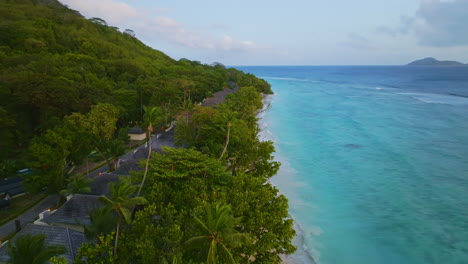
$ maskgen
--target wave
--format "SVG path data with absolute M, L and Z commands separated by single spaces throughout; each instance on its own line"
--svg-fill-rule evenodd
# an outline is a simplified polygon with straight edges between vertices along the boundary
M 293 243 L 297 246 L 297 250 L 294 254 L 287 256 L 282 256 L 286 263 L 292 263 L 317 264 L 320 255 L 317 249 L 312 246 L 316 243 L 310 243 L 312 237 L 318 237 L 322 231 L 319 227 L 304 228 L 294 217 L 290 210 L 290 217 L 294 222 L 294 228 L 296 231 L 296 237 Z M 281 193 L 287 196 L 290 204 L 295 203 L 304 206 L 304 201 L 292 195 L 293 190 L 303 187 L 305 184 L 291 179 L 297 172 L 290 164 L 287 158 L 277 151 L 274 154 L 274 160 L 279 161 L 282 163 L 280 171 L 282 171 L 273 177 L 275 178 L 270 180 L 270 184 L 279 189 L 279 186 L 282 186 L 280 193 Z M 271 95 L 269 95 L 263 98 L 264 107 L 257 115 L 259 128 L 260 128 L 259 139 L 262 141 L 272 141 L 276 143 L 277 141 L 274 135 L 269 129 L 270 125 L 264 115 L 271 109 L 271 104 L 275 97 Z M 288 174 L 287 178 L 283 177 Z
M 291 216 L 294 222 L 294 228 L 296 231 L 295 245 L 299 245 L 296 252 L 292 255 L 284 256 L 286 263 L 299 263 L 318 264 L 317 260 L 318 252 L 313 249 L 309 249 L 306 242 L 306 233 L 303 227 Z
M 420 93 L 397 93 L 395 94 L 409 96 L 417 100 L 425 103 L 440 104 L 444 104 L 458 106 L 463 106 L 468 105 L 468 97 L 461 96 L 457 95 L 445 94 L 440 94 Z

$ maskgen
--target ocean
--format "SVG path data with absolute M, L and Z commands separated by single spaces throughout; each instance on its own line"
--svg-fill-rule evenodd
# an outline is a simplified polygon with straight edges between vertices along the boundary
M 274 140 L 276 149 L 275 159 L 283 163 L 280 172 L 270 180 L 289 200 L 291 215 L 294 219 L 298 235 L 294 241 L 299 250 L 287 259 L 289 263 L 351 264 L 366 263 L 413 264 L 468 263 L 468 67 L 350 66 L 345 66 L 235 67 L 261 77 L 270 83 L 275 94 L 266 98 L 268 109 L 260 114 L 263 139 Z

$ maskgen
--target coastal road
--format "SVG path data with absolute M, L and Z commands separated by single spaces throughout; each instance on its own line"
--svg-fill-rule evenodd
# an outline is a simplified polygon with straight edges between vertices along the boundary
M 0 227 L 0 240 L 6 237 L 12 233 L 16 231 L 15 220 L 20 220 L 21 226 L 22 228 L 27 224 L 32 222 L 37 219 L 39 214 L 44 211 L 51 208 L 55 207 L 58 199 L 58 195 L 49 195 L 37 204 L 18 217 L 8 222 Z
M 15 224 L 15 220 L 19 219 L 22 227 L 23 227 L 27 224 L 32 222 L 37 219 L 39 214 L 44 211 L 51 208 L 55 207 L 58 199 L 58 195 L 49 195 L 37 204 L 28 210 L 18 217 L 8 222 L 0 227 L 0 240 L 15 232 L 16 229 Z M 152 150 L 155 151 L 161 150 L 162 146 L 175 147 L 174 135 L 174 131 L 173 127 L 167 131 L 152 137 Z M 146 148 L 146 143 L 121 156 L 120 159 L 124 162 L 127 160 L 131 162 L 135 162 L 133 159 L 134 153 L 138 151 Z M 108 171 L 109 167 L 106 165 L 94 171 L 87 174 L 86 177 L 90 178 L 94 178 L 100 174 Z

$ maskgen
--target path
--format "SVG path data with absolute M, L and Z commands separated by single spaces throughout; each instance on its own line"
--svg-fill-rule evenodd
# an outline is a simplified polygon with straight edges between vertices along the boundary
M 0 240 L 15 232 L 16 228 L 15 224 L 15 220 L 19 219 L 22 227 L 23 227 L 27 224 L 32 222 L 37 219 L 39 214 L 47 209 L 55 207 L 57 202 L 58 196 L 56 195 L 49 195 L 37 204 L 16 218 L 10 221 L 5 224 L 0 226 Z M 169 128 L 168 131 L 161 134 L 156 138 L 153 137 L 152 142 L 152 147 L 153 151 L 158 151 L 164 146 L 175 147 L 174 138 L 174 130 L 172 125 L 170 130 Z M 133 160 L 134 153 L 140 150 L 145 148 L 145 144 L 121 156 L 120 158 L 124 163 L 125 161 L 132 162 L 137 162 L 137 160 Z M 87 177 L 94 178 L 101 173 L 107 172 L 109 168 L 106 165 L 88 174 L 87 173 Z
M 58 196 L 56 195 L 49 195 L 37 204 L 25 212 L 21 215 L 14 219 L 1 226 L 0 227 L 0 239 L 6 237 L 12 233 L 16 231 L 15 220 L 20 220 L 21 226 L 22 227 L 36 219 L 40 213 L 48 209 L 55 207 L 57 202 Z

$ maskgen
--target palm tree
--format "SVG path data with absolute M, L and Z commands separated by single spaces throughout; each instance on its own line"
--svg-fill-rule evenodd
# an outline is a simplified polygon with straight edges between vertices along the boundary
M 231 206 L 224 204 L 213 205 L 207 204 L 206 209 L 206 222 L 197 217 L 194 216 L 196 227 L 200 235 L 192 238 L 186 241 L 186 245 L 194 247 L 201 247 L 208 250 L 206 261 L 207 264 L 216 264 L 218 259 L 224 260 L 223 263 L 236 263 L 229 249 L 240 246 L 248 240 L 248 235 L 238 232 L 235 228 L 240 219 L 238 218 L 234 218 L 231 213 Z M 222 254 L 218 254 L 219 251 Z
M 115 211 L 117 215 L 116 231 L 115 238 L 114 251 L 114 255 L 116 255 L 117 251 L 120 226 L 122 222 L 122 218 L 129 225 L 131 221 L 131 216 L 133 208 L 137 205 L 142 205 L 148 203 L 146 199 L 142 197 L 130 197 L 134 195 L 138 186 L 132 185 L 129 178 L 120 178 L 118 183 L 111 182 L 109 185 L 110 193 L 109 198 L 104 196 L 99 197 L 99 201 L 106 205 L 109 208 Z
M 125 154 L 126 151 L 123 140 L 115 139 L 110 141 L 109 141 L 106 147 L 105 152 L 106 156 L 109 157 L 110 162 L 108 164 L 110 165 L 109 169 L 110 171 L 114 171 L 117 167 L 118 162 L 121 155 Z
M 77 175 L 79 176 L 70 177 L 68 180 L 67 189 L 60 191 L 60 194 L 66 196 L 72 194 L 76 194 L 80 193 L 82 194 L 91 192 L 90 183 L 91 185 L 92 179 L 88 179 L 86 178 L 82 175 Z
M 146 133 L 148 140 L 148 153 L 145 168 L 144 175 L 137 193 L 137 196 L 139 196 L 144 185 L 146 178 L 149 166 L 149 162 L 151 154 L 151 146 L 152 148 L 151 139 L 151 134 L 154 130 L 153 126 L 157 123 L 159 118 L 161 109 L 157 107 L 153 107 L 149 108 L 148 107 L 144 107 L 145 114 L 144 117 L 144 121 L 147 126 Z
M 86 238 L 91 239 L 97 239 L 98 236 L 105 234 L 110 234 L 113 230 L 116 223 L 116 218 L 114 213 L 113 213 L 111 208 L 104 207 L 98 208 L 90 211 L 89 215 L 91 224 L 87 226 L 84 226 L 84 231 Z
M 13 264 L 43 264 L 48 263 L 51 258 L 65 253 L 66 249 L 61 246 L 48 246 L 44 244 L 47 235 L 39 234 L 35 235 L 27 234 L 20 237 L 10 244 L 8 248 L 8 254 L 10 258 L 8 263 Z

